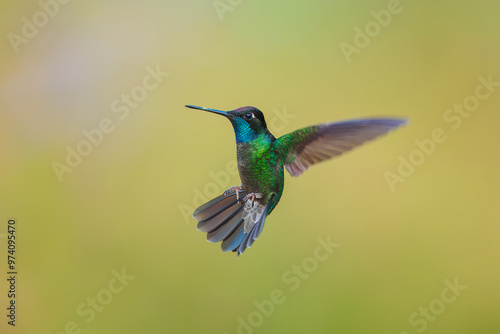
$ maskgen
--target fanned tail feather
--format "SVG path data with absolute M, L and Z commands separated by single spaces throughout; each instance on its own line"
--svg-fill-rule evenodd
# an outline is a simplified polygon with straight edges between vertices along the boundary
M 199 221 L 197 227 L 201 231 L 207 233 L 207 240 L 216 243 L 222 241 L 221 247 L 223 252 L 231 251 L 236 252 L 238 256 L 251 246 L 261 233 L 262 231 L 269 206 L 269 201 L 265 208 L 257 210 L 263 213 L 256 217 L 254 211 L 251 215 L 256 221 L 249 223 L 248 220 L 250 217 L 244 206 L 237 199 L 236 192 L 232 192 L 227 196 L 221 195 L 204 204 L 195 210 L 193 217 Z M 238 198 L 245 198 L 245 191 L 239 191 Z M 246 229 L 250 230 L 247 233 Z
M 253 227 L 248 234 L 244 235 L 243 239 L 240 244 L 238 248 L 232 251 L 236 251 L 238 256 L 244 252 L 247 248 L 249 248 L 260 235 L 263 229 L 265 220 L 267 216 L 268 209 L 270 204 L 269 205 L 269 201 L 262 214 L 257 222 Z

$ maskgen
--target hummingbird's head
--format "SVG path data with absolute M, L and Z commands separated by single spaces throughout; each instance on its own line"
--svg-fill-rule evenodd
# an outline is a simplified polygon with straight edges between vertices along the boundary
M 190 105 L 185 106 L 189 108 L 198 109 L 222 115 L 229 119 L 233 126 L 235 133 L 237 143 L 243 143 L 251 141 L 262 135 L 269 135 L 274 139 L 267 129 L 267 126 L 262 112 L 257 108 L 248 106 L 239 108 L 228 112 L 202 107 Z

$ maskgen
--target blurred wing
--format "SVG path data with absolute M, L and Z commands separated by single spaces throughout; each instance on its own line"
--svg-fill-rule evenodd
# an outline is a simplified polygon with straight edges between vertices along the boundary
M 407 119 L 383 118 L 367 119 L 353 120 L 335 123 L 315 125 L 298 130 L 283 136 L 277 139 L 280 150 L 286 155 L 285 166 L 288 171 L 292 176 L 297 177 L 307 170 L 309 166 L 340 155 L 362 144 L 405 124 Z

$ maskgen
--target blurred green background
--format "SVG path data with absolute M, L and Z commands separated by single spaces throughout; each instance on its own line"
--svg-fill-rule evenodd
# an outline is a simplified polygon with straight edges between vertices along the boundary
M 488 95 L 459 123 L 445 121 L 447 110 L 466 101 L 473 103 L 479 76 L 500 82 L 499 1 L 403 1 L 399 4 L 389 1 L 214 1 L 71 1 L 65 4 L 50 0 L 1 2 L 0 107 L 0 219 L 1 278 L 6 276 L 6 219 L 16 217 L 18 229 L 18 314 L 16 328 L 6 325 L 7 288 L 5 277 L 0 281 L 1 332 L 38 333 L 313 333 L 498 333 L 500 329 L 499 244 L 499 123 L 500 87 L 480 88 Z M 239 176 L 227 173 L 227 164 L 235 159 L 234 131 L 222 117 L 185 108 L 188 103 L 226 110 L 252 104 L 264 112 L 275 136 L 315 123 L 379 115 L 408 116 L 410 125 L 336 160 L 316 166 L 296 180 L 286 175 L 285 193 L 257 242 L 239 258 L 206 241 L 188 212 L 212 192 L 222 193 L 224 185 L 239 185 Z M 397 174 L 401 159 L 420 158 L 415 140 L 426 140 L 439 127 L 447 136 L 404 181 L 388 186 L 386 172 Z M 340 48 L 343 42 L 355 46 L 356 26 L 363 31 L 368 23 L 370 43 L 347 58 Z M 341 245 L 324 261 L 310 268 L 319 237 Z M 78 147 L 88 154 L 58 178 L 53 162 L 66 164 L 67 152 Z M 99 144 L 85 147 L 83 131 L 97 130 L 103 121 L 114 130 L 94 139 Z M 453 302 L 443 303 L 443 289 L 454 280 L 468 288 L 456 293 Z M 278 289 L 285 300 L 264 312 L 256 306 Z M 393 6 L 399 10 L 382 27 L 371 14 Z M 143 78 L 154 70 L 162 72 L 154 88 L 143 90 Z M 131 277 L 118 293 L 115 274 L 123 269 Z M 307 275 L 290 272 L 294 265 L 311 269 Z M 122 99 L 131 94 L 139 98 L 128 107 Z M 446 289 L 444 299 L 455 295 Z M 219 186 L 212 175 L 219 175 Z

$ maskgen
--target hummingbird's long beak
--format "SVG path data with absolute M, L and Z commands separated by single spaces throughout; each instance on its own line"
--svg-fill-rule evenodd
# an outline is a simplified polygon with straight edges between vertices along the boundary
M 229 115 L 227 112 L 219 110 L 203 107 L 196 106 L 192 105 L 186 105 L 186 107 L 194 109 L 197 109 L 210 112 L 213 113 L 225 116 L 226 117 L 230 116 Z

